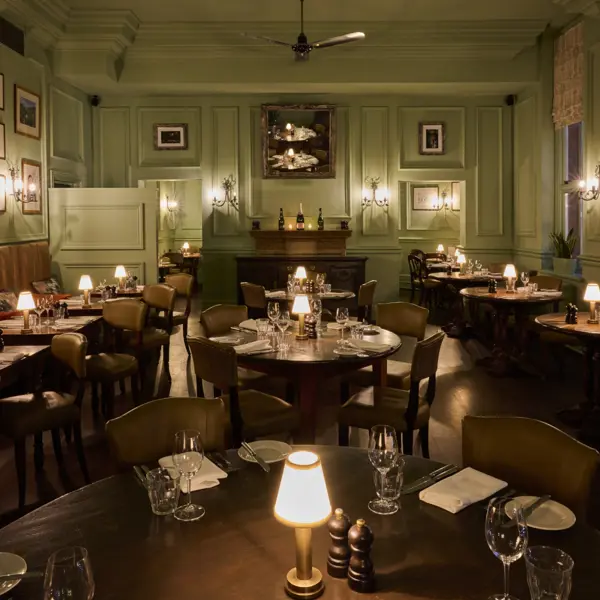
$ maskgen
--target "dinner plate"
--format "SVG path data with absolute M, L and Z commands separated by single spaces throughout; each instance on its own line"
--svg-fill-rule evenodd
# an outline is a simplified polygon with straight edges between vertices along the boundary
M 10 575 L 14 573 L 25 573 L 27 570 L 27 563 L 23 558 L 15 554 L 10 553 L 0 552 L 0 575 Z M 21 580 L 17 579 L 15 580 L 7 581 L 0 583 L 0 595 L 2 595 L 13 589 Z
M 333 350 L 333 354 L 335 354 L 339 356 L 357 356 L 360 351 L 360 350 L 354 348 L 338 347 Z
M 283 442 L 272 440 L 261 440 L 248 443 L 248 444 L 254 451 L 261 458 L 267 463 L 274 463 L 286 459 L 289 454 L 293 451 L 291 446 Z M 250 462 L 256 463 L 256 461 L 242 446 L 238 450 L 238 454 L 241 459 Z
M 363 334 L 368 335 L 377 335 L 381 333 L 381 329 L 377 326 L 371 325 L 373 326 L 367 326 L 363 328 Z
M 576 522 L 576 518 L 573 512 L 565 506 L 553 500 L 548 500 L 533 512 L 527 519 L 527 525 L 532 528 L 541 530 L 554 531 L 564 530 L 573 526 Z M 506 509 L 509 513 L 518 501 L 525 509 L 539 498 L 536 496 L 519 496 L 506 504 Z

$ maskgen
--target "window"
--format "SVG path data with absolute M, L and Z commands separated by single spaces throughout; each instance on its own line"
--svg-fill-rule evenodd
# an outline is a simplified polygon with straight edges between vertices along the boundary
M 582 202 L 579 197 L 578 188 L 578 181 L 583 178 L 584 165 L 583 160 L 583 124 L 579 122 L 563 128 L 563 178 L 565 183 L 563 187 L 564 199 L 564 222 L 565 236 L 569 230 L 573 229 L 578 238 L 574 251 L 574 256 L 578 256 L 581 251 L 581 243 L 583 228 Z

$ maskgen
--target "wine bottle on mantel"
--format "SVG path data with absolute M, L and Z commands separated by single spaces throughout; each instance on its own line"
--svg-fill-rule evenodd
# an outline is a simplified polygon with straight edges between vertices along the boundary
M 300 204 L 299 211 L 297 215 L 296 222 L 296 229 L 299 230 L 304 230 L 304 217 L 302 209 L 302 204 Z
M 320 231 L 324 230 L 324 220 L 322 212 L 322 208 L 319 208 L 319 214 L 317 223 L 318 225 L 318 230 L 320 230 Z
M 278 224 L 278 230 L 281 230 L 279 231 L 285 230 L 285 221 L 282 208 L 280 208 Z

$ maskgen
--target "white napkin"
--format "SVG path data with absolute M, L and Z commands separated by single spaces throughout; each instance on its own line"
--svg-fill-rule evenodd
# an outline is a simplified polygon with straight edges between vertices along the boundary
M 246 354 L 259 351 L 271 349 L 271 344 L 269 340 L 265 339 L 266 340 L 258 340 L 237 346 L 234 346 L 234 350 L 239 354 Z
M 327 325 L 327 329 L 332 330 L 338 331 L 342 329 L 342 325 L 338 323 L 330 322 L 328 322 Z
M 324 297 L 343 297 L 347 296 L 348 292 L 325 292 L 321 294 L 319 294 L 319 296 Z
M 354 339 L 349 341 L 349 345 L 358 349 L 360 349 L 375 352 L 384 352 L 391 349 L 390 345 L 382 343 L 378 343 L 365 340 Z
M 540 290 L 542 291 L 537 291 L 532 294 L 533 296 L 538 297 L 547 297 L 545 296 L 554 297 L 558 297 L 562 295 L 562 291 L 550 290 Z
M 191 480 L 191 491 L 211 488 L 219 485 L 219 479 L 227 478 L 227 473 L 222 470 L 211 461 L 205 457 L 202 462 L 200 470 Z M 160 466 L 168 470 L 172 478 L 176 477 L 179 473 L 175 469 L 172 456 L 166 456 L 158 460 Z M 182 478 L 180 486 L 182 492 L 187 493 L 187 478 Z
M 285 291 L 278 290 L 280 291 L 275 291 L 267 292 L 266 295 L 269 298 L 286 298 L 287 295 Z
M 471 468 L 467 467 L 455 475 L 446 478 L 423 490 L 419 494 L 419 498 L 423 501 L 448 511 L 454 514 L 474 503 L 487 498 L 507 486 L 507 483 Z
M 235 344 L 240 342 L 243 338 L 231 335 L 226 335 L 224 336 L 217 336 L 209 338 L 211 341 L 224 344 Z
M 23 358 L 26 354 L 19 352 L 13 353 L 9 353 L 5 351 L 0 352 L 0 363 L 10 363 L 15 362 Z
M 244 321 L 239 324 L 239 327 L 243 329 L 255 331 L 257 330 L 256 323 L 257 322 L 253 319 L 249 319 Z

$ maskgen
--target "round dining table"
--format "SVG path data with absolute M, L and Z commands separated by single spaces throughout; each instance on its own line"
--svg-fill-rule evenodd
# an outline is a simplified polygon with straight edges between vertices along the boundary
M 206 516 L 197 522 L 181 523 L 171 516 L 159 517 L 151 512 L 146 492 L 131 471 L 105 479 L 63 496 L 0 530 L 0 551 L 16 553 L 25 559 L 30 571 L 43 571 L 49 555 L 62 547 L 77 545 L 87 547 L 95 581 L 95 600 L 171 600 L 181 598 L 232 600 L 285 600 L 284 584 L 287 571 L 295 565 L 294 530 L 278 522 L 272 513 L 283 468 L 280 461 L 266 474 L 257 465 L 245 463 L 242 469 L 232 472 L 216 487 L 193 493 L 193 500 L 206 508 Z M 374 540 L 371 555 L 375 570 L 376 592 L 359 595 L 349 589 L 347 580 L 329 577 L 326 565 L 331 540 L 325 525 L 313 530 L 313 565 L 322 572 L 325 585 L 323 600 L 481 600 L 502 590 L 502 564 L 488 548 L 484 535 L 485 503 L 475 504 L 455 515 L 420 501 L 417 493 L 401 496 L 401 509 L 391 517 L 372 514 L 366 506 L 375 493 L 372 468 L 365 450 L 332 446 L 295 447 L 313 450 L 320 456 L 332 508 L 342 508 L 354 522 L 362 517 L 373 530 Z M 600 533 L 578 521 L 571 529 L 557 533 L 529 529 L 529 544 L 557 546 L 574 558 L 573 585 L 570 600 L 586 600 L 596 597 L 600 582 L 597 560 L 600 555 Z M 418 457 L 406 456 L 404 474 L 405 484 L 429 473 L 440 465 Z M 511 566 L 510 592 L 522 600 L 529 599 L 523 558 Z M 42 578 L 22 581 L 8 596 L 14 600 L 42 598 Z
M 367 350 L 364 356 L 340 356 L 334 352 L 339 346 L 338 342 L 342 336 L 339 330 L 326 328 L 317 339 L 298 340 L 293 337 L 289 350 L 247 355 L 238 354 L 238 365 L 256 371 L 270 375 L 282 377 L 293 383 L 296 391 L 301 423 L 298 440 L 307 443 L 314 443 L 319 394 L 319 389 L 326 379 L 347 374 L 367 366 L 373 366 L 375 384 L 385 386 L 387 378 L 387 357 L 395 353 L 401 346 L 402 342 L 399 336 L 390 331 L 380 329 L 377 335 L 365 335 L 364 340 L 387 346 L 385 350 L 377 351 Z M 245 341 L 252 341 L 257 338 L 254 333 L 242 332 Z M 347 331 L 346 338 L 350 335 Z
M 310 298 L 317 298 L 323 301 L 342 301 L 355 298 L 355 292 L 344 290 L 333 290 L 330 292 L 317 292 L 311 293 L 305 292 L 301 292 L 302 295 L 306 295 Z M 293 302 L 296 296 L 301 293 L 290 292 L 287 290 L 280 289 L 278 290 L 268 290 L 265 292 L 265 296 L 268 300 Z

